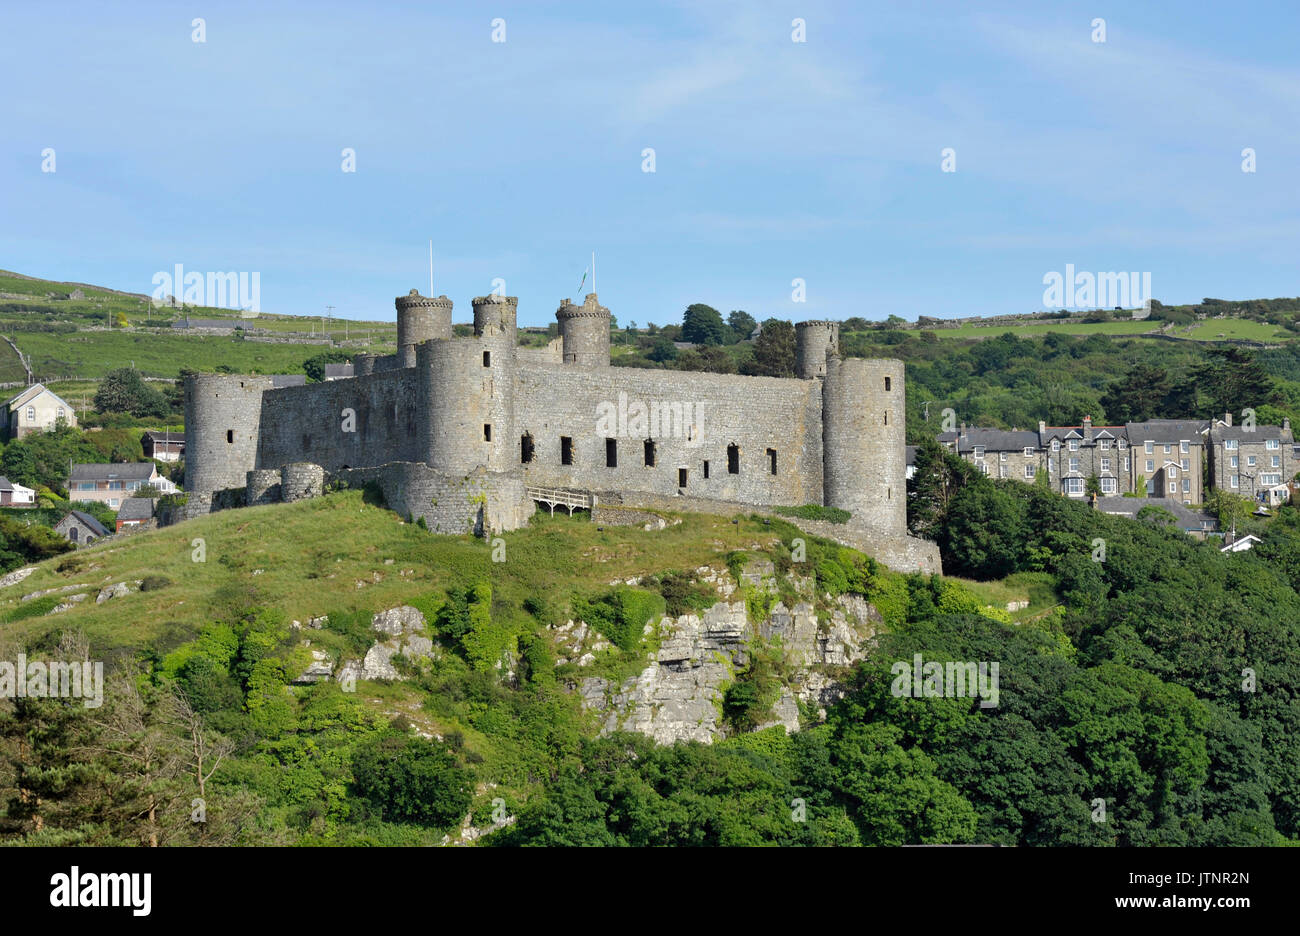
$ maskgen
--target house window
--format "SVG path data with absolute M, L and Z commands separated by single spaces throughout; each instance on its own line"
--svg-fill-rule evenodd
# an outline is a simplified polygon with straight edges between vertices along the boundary
M 108 503 L 110 507 L 116 509 L 120 503 L 120 499 L 109 499 Z
M 606 465 L 610 468 L 617 468 L 617 440 L 613 438 L 608 438 L 605 440 L 606 454 Z
M 1229 479 L 1231 488 L 1239 488 L 1239 475 L 1231 475 Z
M 1079 439 L 1069 439 L 1068 442 L 1068 451 L 1077 451 L 1079 447 Z
M 1239 468 L 1239 456 L 1234 455 L 1229 457 L 1230 467 L 1235 468 Z
M 1182 481 L 1182 490 L 1185 494 L 1190 492 L 1190 479 L 1184 478 Z
M 1171 480 L 1168 485 L 1168 491 L 1169 495 L 1176 495 L 1178 488 L 1177 482 Z
M 482 363 L 484 367 L 491 367 L 491 352 L 485 350 L 482 354 Z
M 1080 469 L 1080 459 L 1077 457 L 1071 457 L 1069 460 L 1069 471 L 1072 473 L 1077 473 Z
M 886 392 L 891 391 L 891 378 L 888 376 L 884 376 L 884 388 Z
M 123 489 L 123 482 L 117 481 L 110 481 L 108 487 L 109 491 L 119 491 Z
M 1148 472 L 1154 471 L 1154 461 L 1151 459 L 1146 459 L 1146 466 L 1145 470 Z
M 777 474 L 777 453 L 775 449 L 768 448 L 766 452 L 769 464 L 770 474 L 775 475 Z
M 1066 494 L 1082 494 L 1084 491 L 1084 481 L 1080 478 L 1068 478 L 1064 480 L 1064 489 Z
M 687 487 L 688 469 L 684 468 L 678 468 L 678 487 L 683 488 Z
M 62 407 L 58 407 L 56 411 L 56 420 L 62 420 L 66 418 L 65 410 Z
M 1189 440 L 1181 440 L 1179 444 L 1180 448 L 1180 453 L 1185 454 L 1189 452 Z
M 1122 450 L 1126 449 L 1127 445 L 1126 440 L 1121 439 L 1116 442 L 1118 449 Z
M 1232 439 L 1226 439 L 1224 442 L 1224 449 L 1230 451 L 1234 451 L 1238 449 L 1238 440 Z
M 987 462 L 982 461 L 977 464 L 985 476 L 988 476 L 990 473 L 990 468 Z
M 1008 458 L 1008 454 L 1005 452 L 999 452 L 999 461 L 1005 463 Z
M 573 442 L 571 437 L 561 437 L 561 461 L 562 465 L 573 465 Z
M 1036 471 L 1035 470 L 1035 465 L 1031 464 L 1024 465 L 1024 472 L 1025 478 L 1031 480 L 1035 478 Z
M 654 467 L 656 463 L 656 449 L 654 440 L 645 440 L 644 445 L 644 465 L 647 467 Z
M 1280 441 L 1277 439 L 1267 439 L 1265 443 L 1266 449 L 1273 450 L 1280 448 Z
M 1102 494 L 1114 494 L 1117 490 L 1117 483 L 1115 478 L 1102 478 L 1100 481 L 1100 486 Z
M 1099 448 L 1103 451 L 1108 451 L 1110 447 L 1110 439 L 1100 439 L 1099 442 Z
M 1256 464 L 1256 456 L 1252 455 L 1247 455 L 1247 467 L 1254 467 Z
M 1168 469 L 1168 477 L 1173 478 L 1177 478 L 1177 468 L 1170 466 Z
M 1058 439 L 1053 439 L 1051 443 L 1051 452 L 1058 452 L 1060 447 L 1060 443 Z
M 976 459 L 983 459 L 985 455 L 985 447 L 980 445 L 973 446 L 973 457 Z
M 1264 473 L 1260 475 L 1260 482 L 1261 486 L 1269 486 L 1276 485 L 1281 483 L 1281 474 Z
M 521 463 L 526 464 L 531 463 L 534 458 L 534 441 L 531 433 L 526 433 L 521 438 Z
M 728 474 L 739 474 L 739 450 L 737 444 L 732 444 L 727 447 L 728 470 Z
M 1190 459 L 1181 459 L 1180 461 L 1181 467 L 1184 471 L 1190 471 Z
M 35 408 L 32 406 L 28 406 L 26 412 L 26 417 L 29 422 L 35 421 Z
M 483 424 L 483 434 L 485 442 L 492 442 L 492 428 L 490 424 Z
M 1153 454 L 1154 450 L 1153 442 L 1149 440 L 1145 442 L 1144 450 L 1146 454 Z
M 1034 455 L 1034 451 L 1033 447 L 1028 446 L 1024 448 L 1023 453 L 1024 457 L 1028 458 L 1032 458 Z
M 1172 454 L 1172 444 L 1165 444 L 1163 448 L 1164 454 Z
M 1100 471 L 1107 472 L 1111 470 L 1111 459 L 1107 457 L 1100 458 Z
M 1271 457 L 1271 462 L 1270 467 L 1280 467 L 1280 456 L 1275 455 Z
M 710 477 L 710 463 L 707 459 L 703 463 L 703 476 L 706 480 Z

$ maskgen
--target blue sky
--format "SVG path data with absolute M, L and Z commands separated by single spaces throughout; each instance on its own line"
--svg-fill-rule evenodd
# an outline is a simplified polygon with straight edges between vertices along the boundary
M 786 319 L 985 314 L 1037 311 L 1048 271 L 1150 271 L 1154 295 L 1166 302 L 1299 295 L 1300 66 L 1294 56 L 1298 3 L 710 3 L 199 3 L 6 4 L 0 42 L 0 268 L 151 293 L 155 271 L 258 271 L 263 311 L 391 319 L 393 296 L 428 287 L 427 240 L 434 239 L 437 291 L 455 299 L 458 322 L 498 276 L 520 300 L 520 324 L 546 324 L 577 285 L 595 249 L 600 297 L 621 321 L 672 323 L 692 301 Z M 193 16 L 206 19 L 206 43 L 191 42 Z M 343 147 L 356 150 L 356 173 L 341 172 Z M 1257 172 L 1241 172 L 1243 148 L 1256 150 Z M 41 172 L 41 150 L 55 149 L 56 173 Z M 943 148 L 956 150 L 956 173 L 941 172 Z M 807 42 L 791 42 L 793 18 L 805 19 Z M 506 42 L 491 42 L 494 17 L 506 20 Z M 806 303 L 791 301 L 793 278 L 806 281 Z M 1092 42 L 1094 18 L 1106 19 L 1106 43 Z M 655 173 L 642 172 L 643 148 L 655 148 Z

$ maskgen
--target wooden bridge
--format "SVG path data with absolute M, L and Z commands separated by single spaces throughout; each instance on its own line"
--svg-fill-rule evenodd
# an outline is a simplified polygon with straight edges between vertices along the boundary
M 548 507 L 552 516 L 557 506 L 566 508 L 570 516 L 575 509 L 591 509 L 595 502 L 595 497 L 589 493 L 556 488 L 550 488 L 534 486 L 526 486 L 527 493 L 530 498 Z

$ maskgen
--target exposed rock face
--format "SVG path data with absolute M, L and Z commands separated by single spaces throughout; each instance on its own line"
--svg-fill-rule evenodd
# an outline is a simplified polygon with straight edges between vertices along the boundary
M 0 588 L 4 588 L 21 582 L 35 572 L 35 566 L 17 569 L 0 577 Z
M 381 637 L 367 652 L 362 661 L 350 660 L 338 672 L 338 681 L 345 682 L 349 679 L 389 679 L 398 680 L 402 678 L 391 662 L 393 656 L 400 654 L 409 658 L 429 657 L 433 650 L 433 641 L 424 634 L 426 623 L 422 613 L 412 606 L 402 606 L 377 613 L 372 620 L 372 627 Z
M 129 586 L 124 582 L 120 582 L 107 587 L 100 591 L 96 598 L 96 604 L 101 604 L 112 599 L 125 596 L 130 592 Z
M 837 599 L 828 619 L 819 621 L 812 602 L 799 602 L 791 609 L 778 602 L 765 620 L 750 624 L 743 601 L 717 603 L 701 616 L 690 614 L 661 621 L 661 647 L 641 674 L 617 686 L 602 678 L 584 678 L 578 687 L 586 707 L 603 713 L 602 733 L 623 730 L 642 732 L 662 745 L 691 739 L 709 743 L 727 733 L 721 721 L 723 690 L 748 663 L 748 643 L 757 637 L 769 642 L 778 639 L 794 672 L 763 727 L 781 724 L 791 731 L 800 728 L 800 702 L 811 707 L 824 719 L 826 708 L 845 694 L 839 682 L 844 669 L 862 659 L 883 622 L 877 610 L 861 596 L 845 595 Z M 751 562 L 741 578 L 747 585 L 765 587 L 774 571 L 770 562 Z M 737 589 L 725 573 L 697 570 L 697 579 L 716 584 L 725 596 Z M 812 583 L 798 582 L 804 593 Z
M 675 619 L 666 616 L 660 625 L 664 638 L 654 659 L 641 674 L 617 689 L 601 678 L 583 679 L 580 689 L 586 706 L 607 712 L 602 731 L 636 730 L 663 744 L 687 740 L 709 742 L 723 735 L 721 717 L 722 688 L 734 678 L 735 665 L 747 662 L 746 647 L 749 631 L 744 602 L 718 602 L 701 616 L 689 614 Z
M 294 680 L 294 684 L 305 685 L 329 679 L 333 672 L 334 661 L 329 654 L 321 650 L 312 650 L 313 661 L 298 678 Z

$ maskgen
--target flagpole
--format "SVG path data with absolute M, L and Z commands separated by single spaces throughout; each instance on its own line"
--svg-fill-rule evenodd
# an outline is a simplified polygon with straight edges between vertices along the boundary
M 593 250 L 592 257 L 592 266 L 591 264 L 593 287 L 593 294 L 597 294 L 596 283 L 596 277 L 595 254 Z
M 430 277 L 430 291 L 429 296 L 434 297 L 433 272 L 433 250 L 432 239 L 429 242 L 429 255 Z

